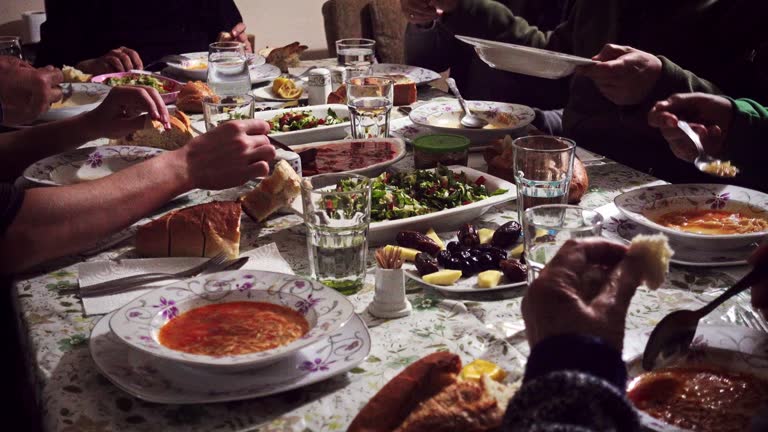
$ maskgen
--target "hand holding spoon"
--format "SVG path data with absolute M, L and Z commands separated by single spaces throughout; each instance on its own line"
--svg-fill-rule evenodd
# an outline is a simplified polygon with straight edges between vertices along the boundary
M 678 128 L 684 132 L 694 144 L 698 152 L 698 156 L 694 159 L 694 165 L 701 171 L 705 173 L 721 177 L 734 177 L 738 174 L 739 170 L 728 161 L 722 161 L 711 156 L 705 153 L 699 136 L 690 126 L 687 122 L 681 120 L 677 122 Z

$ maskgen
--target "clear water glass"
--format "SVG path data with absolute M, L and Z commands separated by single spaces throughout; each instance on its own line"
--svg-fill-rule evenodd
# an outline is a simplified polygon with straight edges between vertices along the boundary
M 518 216 L 521 221 L 524 213 L 528 208 L 540 205 L 555 204 L 566 204 L 568 200 L 568 191 L 573 172 L 576 143 L 569 139 L 555 136 L 533 135 L 516 139 L 513 143 L 513 154 L 514 162 L 513 167 L 518 196 Z
M 0 36 L 0 55 L 7 56 L 15 57 L 19 59 L 23 60 L 23 54 L 20 39 L 20 37 L 16 36 Z
M 305 178 L 302 183 L 302 197 L 304 221 L 307 231 L 307 243 L 311 276 L 322 283 L 346 295 L 356 294 L 363 286 L 365 276 L 368 244 L 367 240 L 370 218 L 370 198 L 371 194 L 370 181 L 367 177 L 351 174 L 324 174 Z M 343 191 L 337 186 L 342 184 L 347 186 Z
M 542 205 L 527 209 L 524 214 L 523 221 L 525 256 L 528 267 L 528 284 L 532 283 L 536 279 L 543 268 L 567 240 L 600 236 L 603 224 L 603 217 L 595 211 L 576 206 L 555 204 L 553 205 Z
M 394 80 L 386 77 L 365 76 L 349 78 L 347 84 L 347 103 L 350 113 L 352 135 L 355 139 L 376 138 L 382 138 L 389 137 L 390 115 L 393 105 Z
M 237 42 L 217 42 L 209 45 L 209 50 L 207 76 L 207 82 L 210 88 L 219 96 L 237 96 L 249 93 L 251 89 L 251 83 L 248 64 L 244 44 Z
M 205 126 L 207 131 L 214 129 L 221 124 L 229 121 L 236 120 L 252 119 L 254 116 L 254 98 L 249 95 L 240 95 L 238 96 L 213 97 L 209 96 L 203 99 L 203 110 Z
M 370 70 L 371 65 L 375 63 L 375 47 L 376 43 L 373 39 L 352 38 L 348 39 L 341 39 L 336 41 L 337 62 L 339 66 L 344 66 L 347 70 L 347 76 L 357 76 L 367 74 Z

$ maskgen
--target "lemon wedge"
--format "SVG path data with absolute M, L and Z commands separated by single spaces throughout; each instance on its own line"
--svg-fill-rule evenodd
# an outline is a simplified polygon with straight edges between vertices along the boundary
M 287 99 L 298 99 L 301 95 L 303 91 L 300 87 L 297 87 L 295 83 L 291 80 L 283 77 L 279 77 L 274 80 L 272 85 L 272 89 L 273 93 L 280 97 Z
M 506 377 L 507 373 L 500 367 L 494 363 L 486 360 L 477 359 L 463 367 L 460 373 L 460 377 L 465 380 L 475 380 L 479 381 L 483 375 L 488 375 L 489 378 L 497 382 L 501 382 Z

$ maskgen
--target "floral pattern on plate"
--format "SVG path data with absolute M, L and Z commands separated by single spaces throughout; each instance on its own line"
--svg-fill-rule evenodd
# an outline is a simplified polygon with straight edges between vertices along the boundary
M 85 165 L 95 168 L 105 167 L 107 161 L 113 162 L 116 167 L 124 168 L 151 158 L 163 152 L 165 150 L 138 146 L 102 146 L 100 147 L 88 147 L 73 150 L 45 158 L 29 166 L 22 174 L 24 178 L 34 183 L 52 186 L 57 186 L 77 183 L 73 181 L 65 181 L 69 178 L 73 178 L 71 174 Z M 67 174 L 62 175 L 65 170 Z
M 90 339 L 91 356 L 99 369 L 114 384 L 135 397 L 152 402 L 170 404 L 191 404 L 230 401 L 269 395 L 308 385 L 348 371 L 358 365 L 370 353 L 371 341 L 367 328 L 359 317 L 353 316 L 345 326 L 327 335 L 318 342 L 304 348 L 275 365 L 239 373 L 223 373 L 200 368 L 189 367 L 155 357 L 126 345 L 109 330 L 109 323 L 113 313 L 101 319 L 93 329 Z
M 535 112 L 529 107 L 521 105 L 498 102 L 474 101 L 466 101 L 474 114 L 486 120 L 494 126 L 480 129 L 471 129 L 462 127 L 459 122 L 463 112 L 457 100 L 426 103 L 413 109 L 409 115 L 410 120 L 415 124 L 437 133 L 458 134 L 479 142 L 502 138 L 506 135 L 513 135 L 524 130 L 535 119 Z
M 671 262 L 678 265 L 708 267 L 731 266 L 747 265 L 747 259 L 755 249 L 756 245 L 750 245 L 742 248 L 722 250 L 704 250 L 687 246 L 671 240 L 670 245 L 674 252 Z M 628 242 L 638 234 L 655 234 L 656 232 L 637 223 L 625 217 L 614 204 L 609 204 L 596 209 L 604 218 L 602 234 L 608 238 L 624 242 Z
M 417 86 L 426 84 L 441 78 L 440 74 L 431 70 L 415 66 L 396 64 L 390 64 L 382 63 L 380 64 L 376 64 L 371 67 L 371 73 L 378 75 L 404 75 L 416 83 Z
M 278 360 L 306 346 L 326 337 L 347 322 L 354 312 L 354 307 L 342 294 L 317 282 L 294 276 L 270 272 L 241 270 L 214 274 L 195 278 L 161 287 L 139 297 L 118 310 L 109 321 L 112 331 L 128 345 L 164 359 L 199 366 L 233 369 L 267 364 Z M 232 301 L 258 301 L 278 304 L 302 312 L 310 325 L 309 332 L 293 342 L 269 350 L 239 355 L 217 357 L 193 354 L 169 349 L 158 342 L 158 333 L 166 323 L 186 311 L 206 305 Z

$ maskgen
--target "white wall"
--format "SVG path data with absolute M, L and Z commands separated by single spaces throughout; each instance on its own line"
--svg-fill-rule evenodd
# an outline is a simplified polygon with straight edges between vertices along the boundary
M 325 0 L 235 0 L 238 7 L 248 28 L 248 32 L 255 35 L 256 45 L 256 50 L 269 46 L 285 45 L 294 41 L 298 41 L 310 47 L 307 55 L 312 57 L 327 56 L 327 49 L 322 18 L 321 7 Z M 0 5 L 0 35 L 21 35 L 21 13 L 28 10 L 43 10 L 43 0 L 1 0 Z

